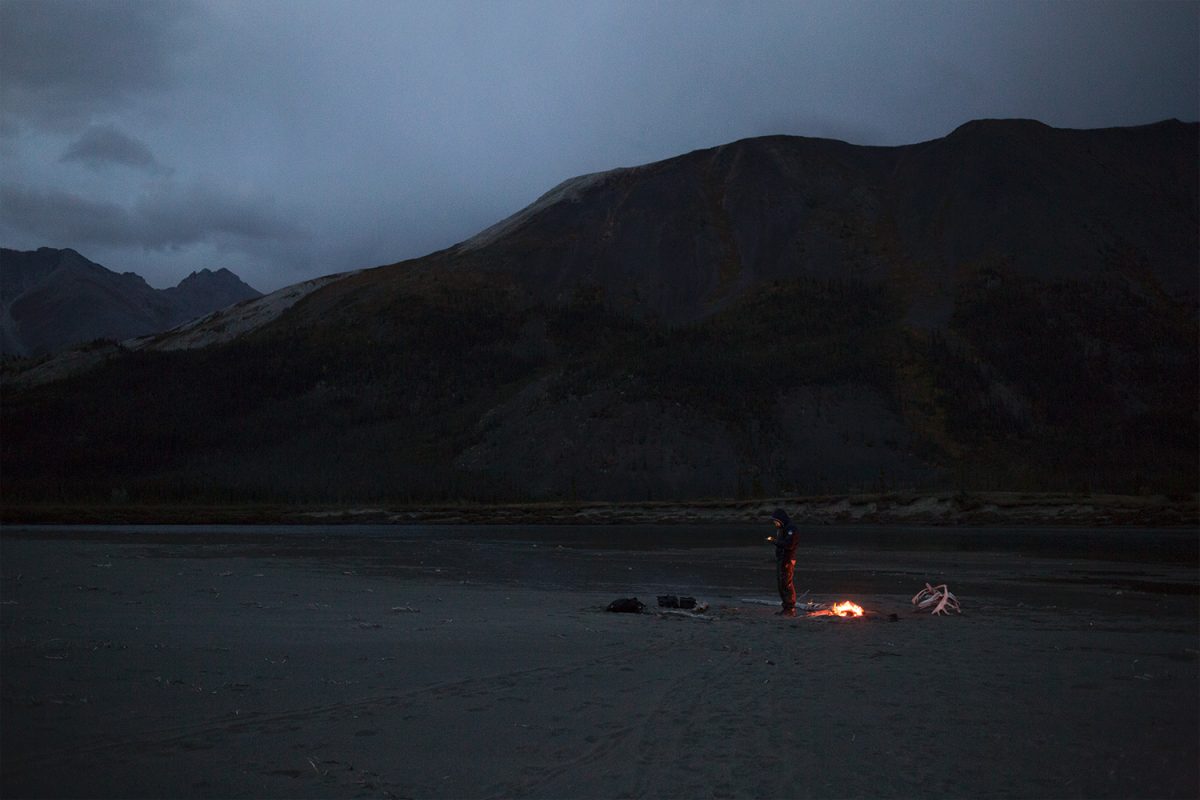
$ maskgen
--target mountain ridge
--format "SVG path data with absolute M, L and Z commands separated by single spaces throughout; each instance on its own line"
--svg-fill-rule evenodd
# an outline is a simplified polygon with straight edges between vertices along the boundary
M 3 316 L 0 355 L 44 356 L 99 339 L 121 340 L 167 330 L 186 321 L 262 295 L 227 269 L 194 271 L 174 287 L 158 291 L 133 272 L 118 273 L 85 258 L 75 250 L 44 247 L 32 252 L 0 248 L 0 312 Z
M 483 243 L 491 246 L 484 268 L 504 269 L 518 260 L 528 283 L 560 299 L 590 277 L 620 304 L 639 306 L 666 319 L 691 320 L 720 307 L 721 291 L 800 273 L 819 278 L 846 276 L 876 281 L 906 265 L 893 263 L 898 248 L 928 276 L 946 281 L 958 264 L 1002 258 L 1026 272 L 1071 274 L 1067 268 L 1111 268 L 1126 249 L 1149 251 L 1156 278 L 1173 297 L 1196 301 L 1192 232 L 1198 214 L 1193 180 L 1198 124 L 1166 121 L 1138 127 L 1089 130 L 1056 129 L 1030 120 L 974 120 L 941 139 L 892 147 L 862 147 L 835 140 L 785 136 L 755 137 L 692 152 L 662 161 L 571 178 L 517 213 L 443 253 L 446 259 L 479 265 L 471 256 Z M 687 226 L 673 225 L 671 241 L 647 221 L 673 197 L 690 199 L 682 211 L 700 224 L 690 241 L 679 233 Z M 1070 218 L 1067 230 L 1047 230 L 1045 199 L 1073 183 L 1079 186 L 1068 199 L 1086 212 Z M 1137 146 L 1158 148 L 1157 158 L 1142 158 L 1137 174 L 1112 169 L 1113 162 Z M 1171 195 L 1167 220 L 1136 211 L 1139 206 L 1159 210 L 1154 183 Z M 941 217 L 951 207 L 974 223 L 946 236 Z M 1103 207 L 1095 198 L 1130 195 L 1139 201 L 1117 209 Z M 632 251 L 645 255 L 648 240 L 659 246 L 650 265 L 625 256 Z M 541 241 L 527 241 L 521 229 L 537 218 Z M 609 207 L 592 208 L 585 197 L 604 193 Z M 570 229 L 570 233 L 546 242 L 547 226 Z M 960 165 L 954 173 L 930 167 L 930 161 Z M 647 274 L 672 287 L 673 295 L 664 295 Z M 526 258 L 536 249 L 549 251 L 545 258 Z M 690 258 L 693 269 L 689 277 L 679 266 Z M 850 239 L 862 247 L 850 252 L 842 244 Z M 822 215 L 836 218 L 836 224 L 823 224 Z M 636 262 L 636 275 L 621 269 Z
M 0 451 L 13 493 L 34 499 L 67 487 L 76 496 L 104 497 L 115 488 L 146 498 L 398 502 L 573 500 L 643 501 L 903 490 L 1195 492 L 1200 364 L 1196 314 L 1197 124 L 1168 122 L 1139 128 L 1073 132 L 1026 121 L 983 121 L 928 142 L 887 149 L 790 136 L 748 139 L 650 164 L 569 178 L 515 214 L 454 246 L 419 258 L 316 281 L 230 334 L 229 312 L 188 327 L 195 349 L 181 349 L 184 332 L 164 334 L 136 352 L 114 352 L 92 373 L 22 390 L 3 408 L 6 437 Z M 68 433 L 91 444 L 82 455 L 64 438 Z M 136 409 L 123 399 L 152 384 Z

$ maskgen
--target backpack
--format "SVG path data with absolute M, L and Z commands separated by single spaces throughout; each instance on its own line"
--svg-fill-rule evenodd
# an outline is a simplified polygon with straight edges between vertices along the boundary
M 635 597 L 631 598 L 623 598 L 615 600 L 608 605 L 607 611 L 621 613 L 640 613 L 646 607 Z

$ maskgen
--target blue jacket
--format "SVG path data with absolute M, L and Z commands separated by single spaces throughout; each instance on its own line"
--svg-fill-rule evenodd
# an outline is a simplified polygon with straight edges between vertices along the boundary
M 781 524 L 775 535 L 776 559 L 780 562 L 794 560 L 798 542 L 798 538 L 795 527 L 787 513 L 782 509 L 776 509 L 772 516 L 772 520 L 778 520 Z

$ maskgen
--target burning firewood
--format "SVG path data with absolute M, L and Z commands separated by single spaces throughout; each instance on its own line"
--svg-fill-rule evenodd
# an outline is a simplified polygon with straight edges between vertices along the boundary
M 954 594 L 950 592 L 946 584 L 941 584 L 936 587 L 926 583 L 925 587 L 913 597 L 911 602 L 914 606 L 914 611 L 928 609 L 932 606 L 932 615 L 947 614 L 950 610 L 961 614 L 960 604 Z
M 824 616 L 853 617 L 861 617 L 865 613 L 862 607 L 857 604 L 850 601 L 844 601 L 833 604 L 827 609 L 813 611 L 808 613 L 809 617 Z

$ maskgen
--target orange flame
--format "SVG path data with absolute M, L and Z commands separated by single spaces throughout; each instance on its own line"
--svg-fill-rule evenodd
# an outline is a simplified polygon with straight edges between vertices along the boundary
M 865 612 L 862 607 L 850 601 L 844 601 L 834 604 L 828 609 L 814 612 L 808 616 L 821 616 L 858 617 L 863 616 Z
M 862 607 L 850 601 L 842 601 L 844 602 L 834 604 L 831 609 L 832 613 L 838 616 L 863 616 L 864 612 Z

